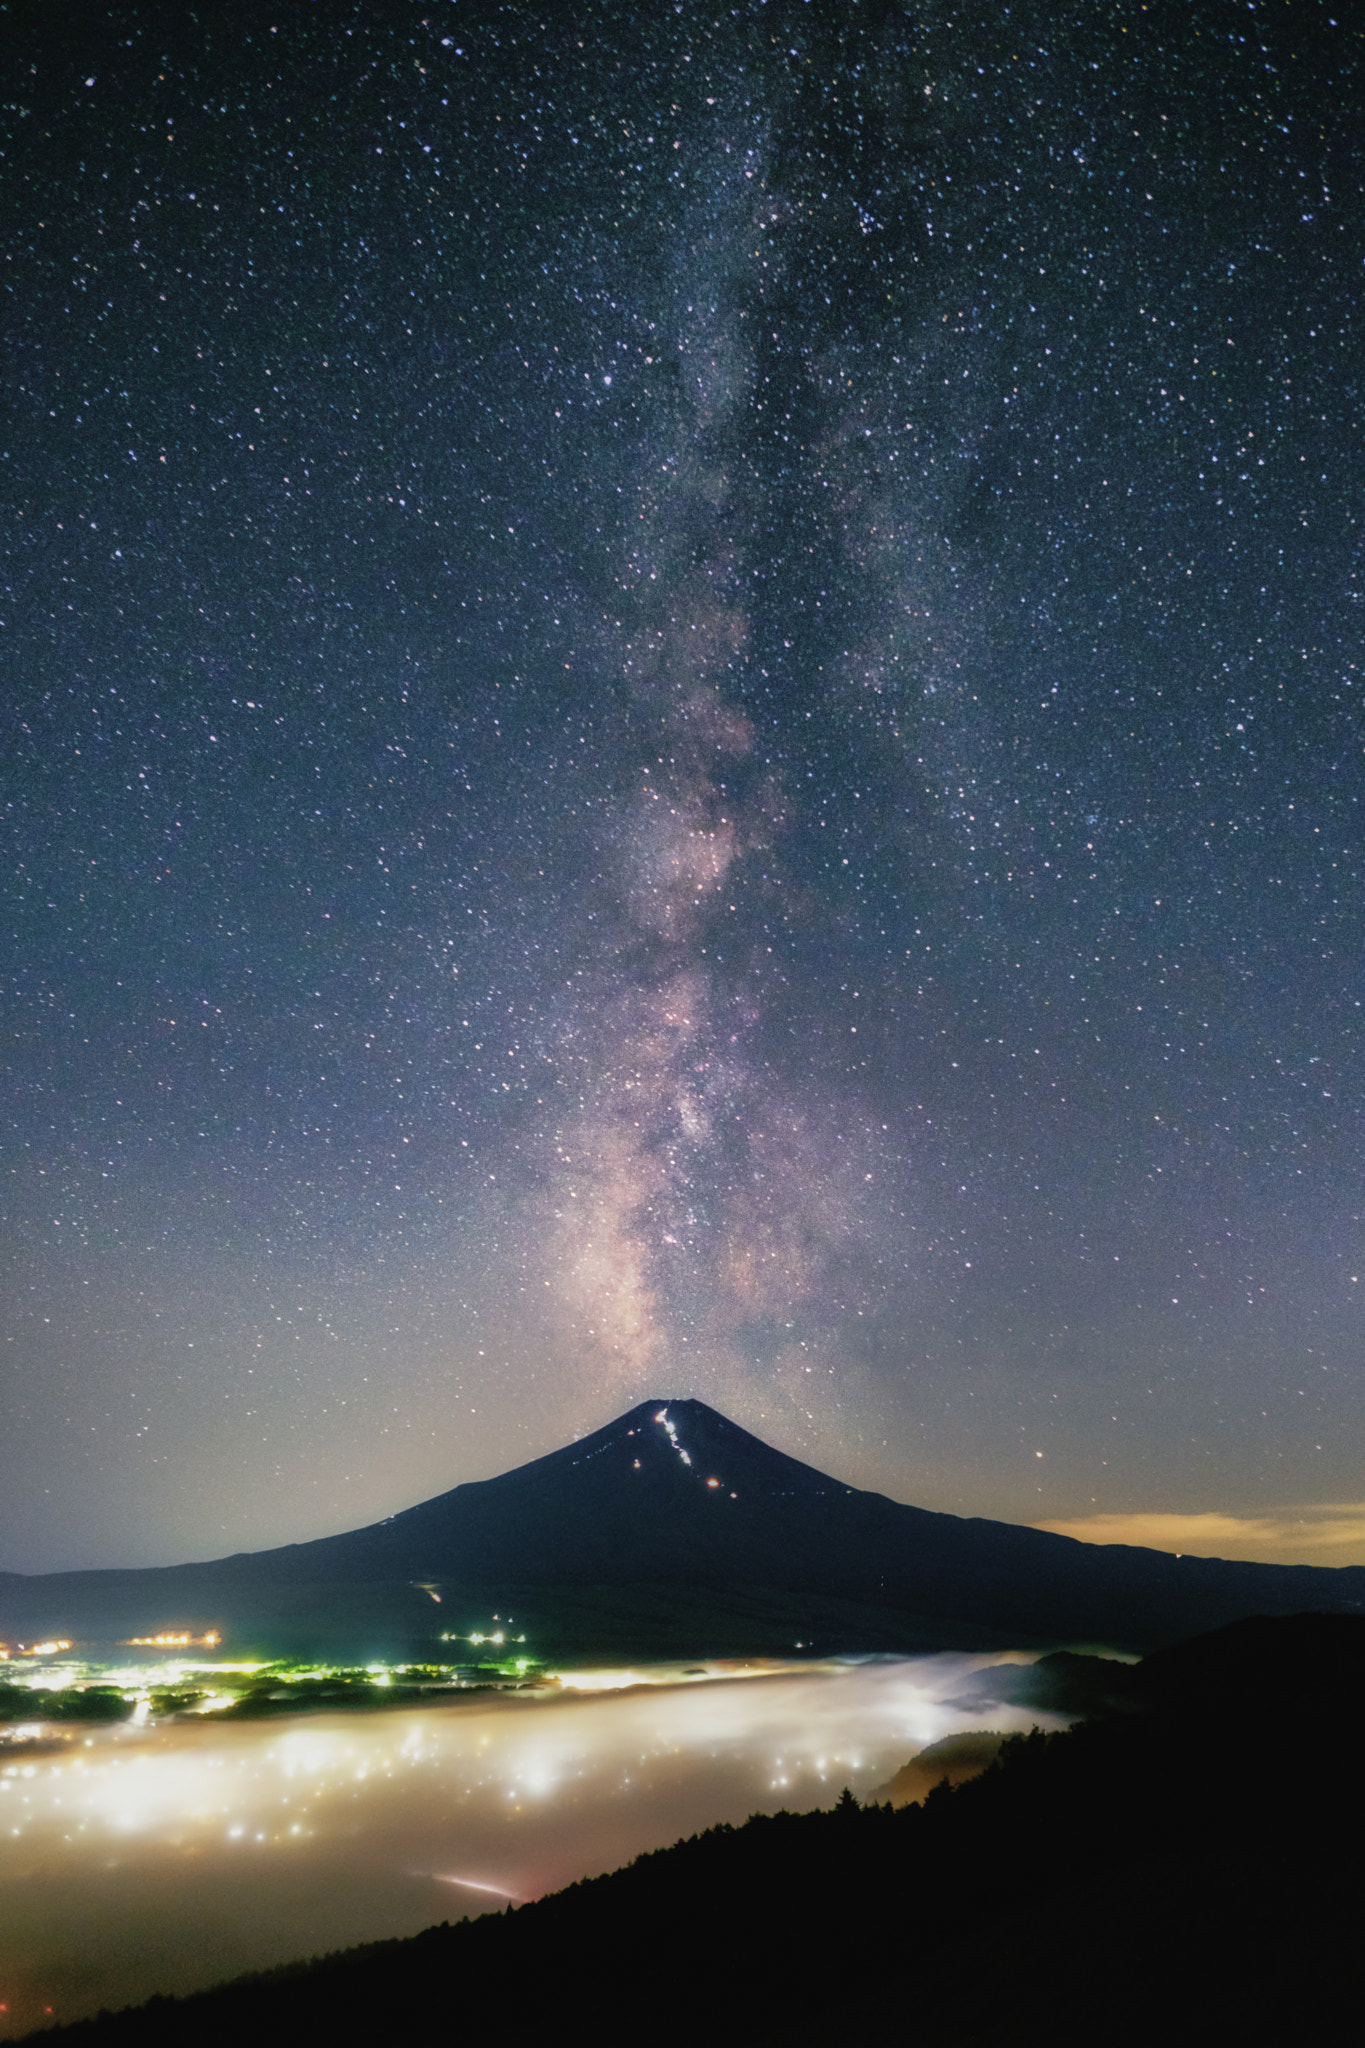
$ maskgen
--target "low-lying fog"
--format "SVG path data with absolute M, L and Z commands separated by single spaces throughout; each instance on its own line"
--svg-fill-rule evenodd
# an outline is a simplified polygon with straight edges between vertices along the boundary
M 906 1660 L 635 1673 L 649 1681 L 622 1689 L 627 1674 L 604 1674 L 548 1696 L 490 1695 L 440 1706 L 231 1724 L 208 1720 L 149 1727 L 70 1728 L 0 1750 L 0 2036 L 225 1977 L 532 1898 L 720 1821 L 738 1822 L 754 1811 L 829 1805 L 845 1784 L 865 1798 L 924 1745 L 983 1722 L 981 1705 L 953 1704 L 965 1677 L 996 1658 L 943 1655 Z M 1030 1710 L 998 1708 L 988 1720 L 1002 1730 L 1053 1720 Z

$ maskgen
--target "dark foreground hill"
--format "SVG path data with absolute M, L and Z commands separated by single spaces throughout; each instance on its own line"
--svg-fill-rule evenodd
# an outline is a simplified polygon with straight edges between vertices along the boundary
M 1254 1613 L 1365 1610 L 1365 1568 L 1326 1569 L 1227 1562 L 1085 1543 L 1015 1525 L 929 1512 L 850 1487 L 771 1448 L 699 1401 L 646 1402 L 581 1441 L 492 1480 L 470 1483 L 367 1528 L 299 1545 L 166 1569 L 0 1577 L 0 1635 L 30 1640 L 43 1633 L 107 1639 L 177 1627 L 226 1629 L 232 1639 L 281 1650 L 413 1654 L 438 1636 L 511 1612 L 538 1656 L 654 1656 L 967 1648 L 1094 1639 L 1145 1649 Z
M 831 1812 L 768 1817 L 713 1831 L 532 1905 L 61 2030 L 41 2037 L 77 2048 L 156 2048 L 319 2039 L 328 2043 L 632 2034 L 656 2042 L 902 2038 L 924 2045 L 993 2043 L 1219 2044 L 1335 2040 L 1355 1996 L 1363 1882 L 1357 1850 L 1365 1814 L 1365 1763 L 1357 1735 L 1365 1665 L 1365 1619 L 1304 1616 L 1248 1622 L 1148 1658 L 1103 1715 L 1060 1736 L 1014 1738 L 986 1775 L 899 1812 L 843 1802 Z

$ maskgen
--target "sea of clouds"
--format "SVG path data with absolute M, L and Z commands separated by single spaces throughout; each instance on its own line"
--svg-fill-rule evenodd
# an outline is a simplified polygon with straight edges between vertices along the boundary
M 969 1675 L 994 1659 L 947 1654 L 913 1659 L 581 1673 L 540 1695 L 482 1694 L 450 1705 L 236 1723 L 182 1720 L 160 1725 L 33 1731 L 0 1751 L 0 2038 L 163 1993 L 190 1991 L 235 1974 L 531 1899 L 711 1825 L 761 1811 L 829 1805 L 846 1784 L 865 1798 L 922 1747 L 983 1721 L 980 1702 L 958 1697 Z M 1005 1730 L 1054 1720 L 1027 1709 L 992 1709 L 990 1724 Z

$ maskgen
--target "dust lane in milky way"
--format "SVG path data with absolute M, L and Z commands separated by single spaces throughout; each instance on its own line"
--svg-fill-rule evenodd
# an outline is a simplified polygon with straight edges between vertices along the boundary
M 20 1570 L 198 1557 L 348 1527 L 544 1451 L 651 1393 L 697 1394 L 811 1462 L 934 1508 L 1200 1540 L 1358 1557 L 1362 1273 L 1359 376 L 1360 34 L 1322 15 L 1196 5 L 1109 9 L 748 7 L 717 17 L 596 6 L 561 24 L 518 4 L 442 12 L 321 2 L 293 20 L 247 10 L 239 35 L 117 8 L 80 28 L 34 18 L 5 124 L 13 189 L 3 440 L 5 906 L 0 1561 Z

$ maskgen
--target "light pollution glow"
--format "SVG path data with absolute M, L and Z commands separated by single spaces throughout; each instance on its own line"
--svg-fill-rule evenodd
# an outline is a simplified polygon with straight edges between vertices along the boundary
M 462 1705 L 228 1725 L 212 1721 L 76 1729 L 68 1742 L 5 1756 L 0 1771 L 0 2037 L 14 2038 L 51 2016 L 58 2021 L 366 1940 L 401 1935 L 484 1907 L 488 1895 L 529 1900 L 719 1821 L 740 1822 L 753 1811 L 828 1805 L 846 1783 L 865 1797 L 926 1744 L 981 1722 L 981 1704 L 955 1705 L 965 1677 L 995 1658 L 947 1655 L 851 1664 L 677 1667 L 578 1675 L 580 1690 L 556 1696 L 486 1696 Z M 1002 1708 L 992 1725 L 1018 1729 L 1050 1717 Z
M 1192 1513 L 1166 1511 L 1108 1512 L 1036 1522 L 1034 1526 L 1090 1543 L 1145 1547 L 1181 1554 L 1268 1563 L 1301 1564 L 1332 1567 L 1365 1564 L 1365 1503 L 1351 1502 L 1312 1504 L 1256 1516 L 1208 1511 Z

